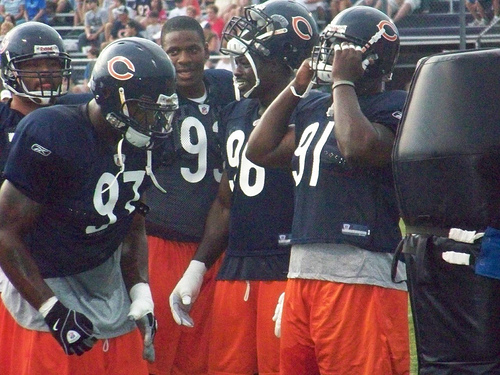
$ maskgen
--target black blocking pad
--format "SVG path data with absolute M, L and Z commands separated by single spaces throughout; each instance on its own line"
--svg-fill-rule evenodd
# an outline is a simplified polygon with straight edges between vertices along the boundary
M 401 217 L 408 226 L 457 227 L 463 229 L 476 230 L 491 225 L 497 226 L 500 218 L 500 49 L 487 49 L 438 54 L 425 58 L 420 61 L 414 74 L 393 151 L 393 169 Z

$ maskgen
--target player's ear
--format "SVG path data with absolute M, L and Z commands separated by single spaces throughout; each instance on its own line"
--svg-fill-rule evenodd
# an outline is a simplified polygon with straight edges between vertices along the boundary
M 205 59 L 208 60 L 210 56 L 210 54 L 208 44 L 209 43 L 205 42 L 204 49 Z

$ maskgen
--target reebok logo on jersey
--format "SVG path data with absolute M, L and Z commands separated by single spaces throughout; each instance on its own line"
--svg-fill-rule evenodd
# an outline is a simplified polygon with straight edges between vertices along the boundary
M 61 319 L 57 319 L 57 320 L 54 324 L 52 328 L 54 332 L 55 331 L 58 331 L 59 327 L 58 329 L 58 324 L 60 320 Z
M 397 112 L 393 112 L 392 115 L 395 118 L 401 120 L 402 116 L 402 112 L 400 111 L 395 111 Z
M 67 333 L 67 340 L 69 344 L 71 344 L 79 340 L 81 336 L 79 333 L 73 330 L 69 330 Z
M 33 144 L 30 149 L 42 155 L 43 156 L 49 156 L 51 153 L 51 151 L 38 144 Z

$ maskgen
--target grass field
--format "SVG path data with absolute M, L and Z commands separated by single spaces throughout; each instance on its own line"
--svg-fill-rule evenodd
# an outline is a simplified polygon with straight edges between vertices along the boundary
M 410 368 L 410 375 L 417 375 L 418 373 L 417 359 L 415 343 L 415 336 L 413 324 L 413 320 L 410 306 L 409 308 L 409 325 L 410 347 L 410 357 L 411 361 Z
M 410 375 L 417 375 L 418 373 L 417 358 L 415 342 L 415 336 L 413 324 L 413 319 L 410 304 L 408 308 L 409 314 L 409 326 L 410 348 L 411 363 L 410 368 Z M 400 220 L 399 224 L 403 237 L 406 232 L 406 228 L 403 220 Z

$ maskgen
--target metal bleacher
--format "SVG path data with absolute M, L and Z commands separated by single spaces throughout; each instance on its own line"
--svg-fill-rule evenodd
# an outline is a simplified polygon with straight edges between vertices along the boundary
M 460 2 L 466 0 L 429 0 L 426 11 L 418 10 L 402 19 L 397 25 L 401 40 L 401 50 L 394 74 L 393 81 L 389 86 L 393 88 L 404 88 L 411 78 L 417 63 L 423 57 L 442 52 L 466 49 L 500 47 L 500 23 L 492 24 L 487 27 L 475 27 L 467 26 L 473 19 L 471 15 Z

